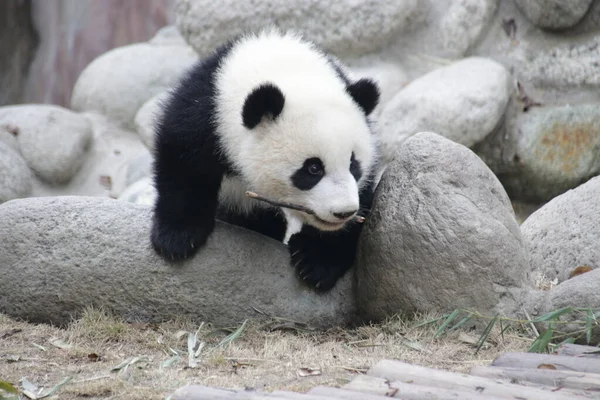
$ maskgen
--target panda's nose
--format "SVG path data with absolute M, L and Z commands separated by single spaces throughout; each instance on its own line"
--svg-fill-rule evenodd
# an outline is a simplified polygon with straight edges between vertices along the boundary
M 355 214 L 358 210 L 354 209 L 356 210 L 340 212 L 334 212 L 333 215 L 334 216 L 337 218 L 341 220 L 343 220 L 347 219 Z

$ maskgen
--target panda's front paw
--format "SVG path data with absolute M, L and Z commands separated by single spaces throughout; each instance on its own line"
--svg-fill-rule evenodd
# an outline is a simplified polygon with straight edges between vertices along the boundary
M 169 261 L 181 261 L 192 257 L 206 242 L 213 229 L 207 228 L 198 228 L 174 229 L 154 224 L 152 229 L 151 240 L 154 250 L 162 257 Z
M 299 236 L 293 236 L 289 243 L 289 247 L 292 265 L 295 269 L 298 276 L 303 282 L 319 291 L 327 291 L 333 288 L 337 282 L 344 274 L 347 268 L 338 261 L 332 259 L 322 252 L 320 248 L 310 246 L 310 243 L 305 243 Z

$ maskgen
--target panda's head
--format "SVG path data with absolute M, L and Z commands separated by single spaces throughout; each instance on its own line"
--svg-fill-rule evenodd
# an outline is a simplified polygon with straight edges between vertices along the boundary
M 353 83 L 338 80 L 338 84 L 328 85 L 325 81 L 306 88 L 307 81 L 291 79 L 280 84 L 267 80 L 256 85 L 248 92 L 241 109 L 241 121 L 247 132 L 244 140 L 241 171 L 253 190 L 266 197 L 301 205 L 314 211 L 313 215 L 298 211 L 285 211 L 303 222 L 322 230 L 331 231 L 343 228 L 346 223 L 354 218 L 359 210 L 359 192 L 371 176 L 376 157 L 376 140 L 367 119 L 379 101 L 379 89 L 373 81 L 364 78 Z

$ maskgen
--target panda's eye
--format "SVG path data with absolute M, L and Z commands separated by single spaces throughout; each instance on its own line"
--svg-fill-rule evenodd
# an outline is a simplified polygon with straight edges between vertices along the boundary
M 319 183 L 325 174 L 325 170 L 323 162 L 317 157 L 305 159 L 301 167 L 296 170 L 291 177 L 292 184 L 297 188 L 301 190 L 310 190 Z
M 312 175 L 322 175 L 324 171 L 323 170 L 322 165 L 319 163 L 310 163 L 308 167 L 308 172 Z

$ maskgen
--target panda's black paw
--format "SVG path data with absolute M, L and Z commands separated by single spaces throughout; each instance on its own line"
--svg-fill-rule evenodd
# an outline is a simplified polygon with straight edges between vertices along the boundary
M 151 238 L 152 246 L 157 253 L 168 261 L 181 261 L 190 258 L 195 255 L 199 248 L 205 244 L 213 229 L 199 228 L 174 229 L 154 224 L 152 229 Z
M 304 283 L 318 291 L 326 292 L 334 287 L 337 282 L 344 274 L 348 268 L 337 260 L 330 257 L 318 247 L 310 246 L 311 242 L 303 240 L 299 237 L 292 237 L 288 244 L 290 252 L 292 265 L 295 269 L 298 276 Z

